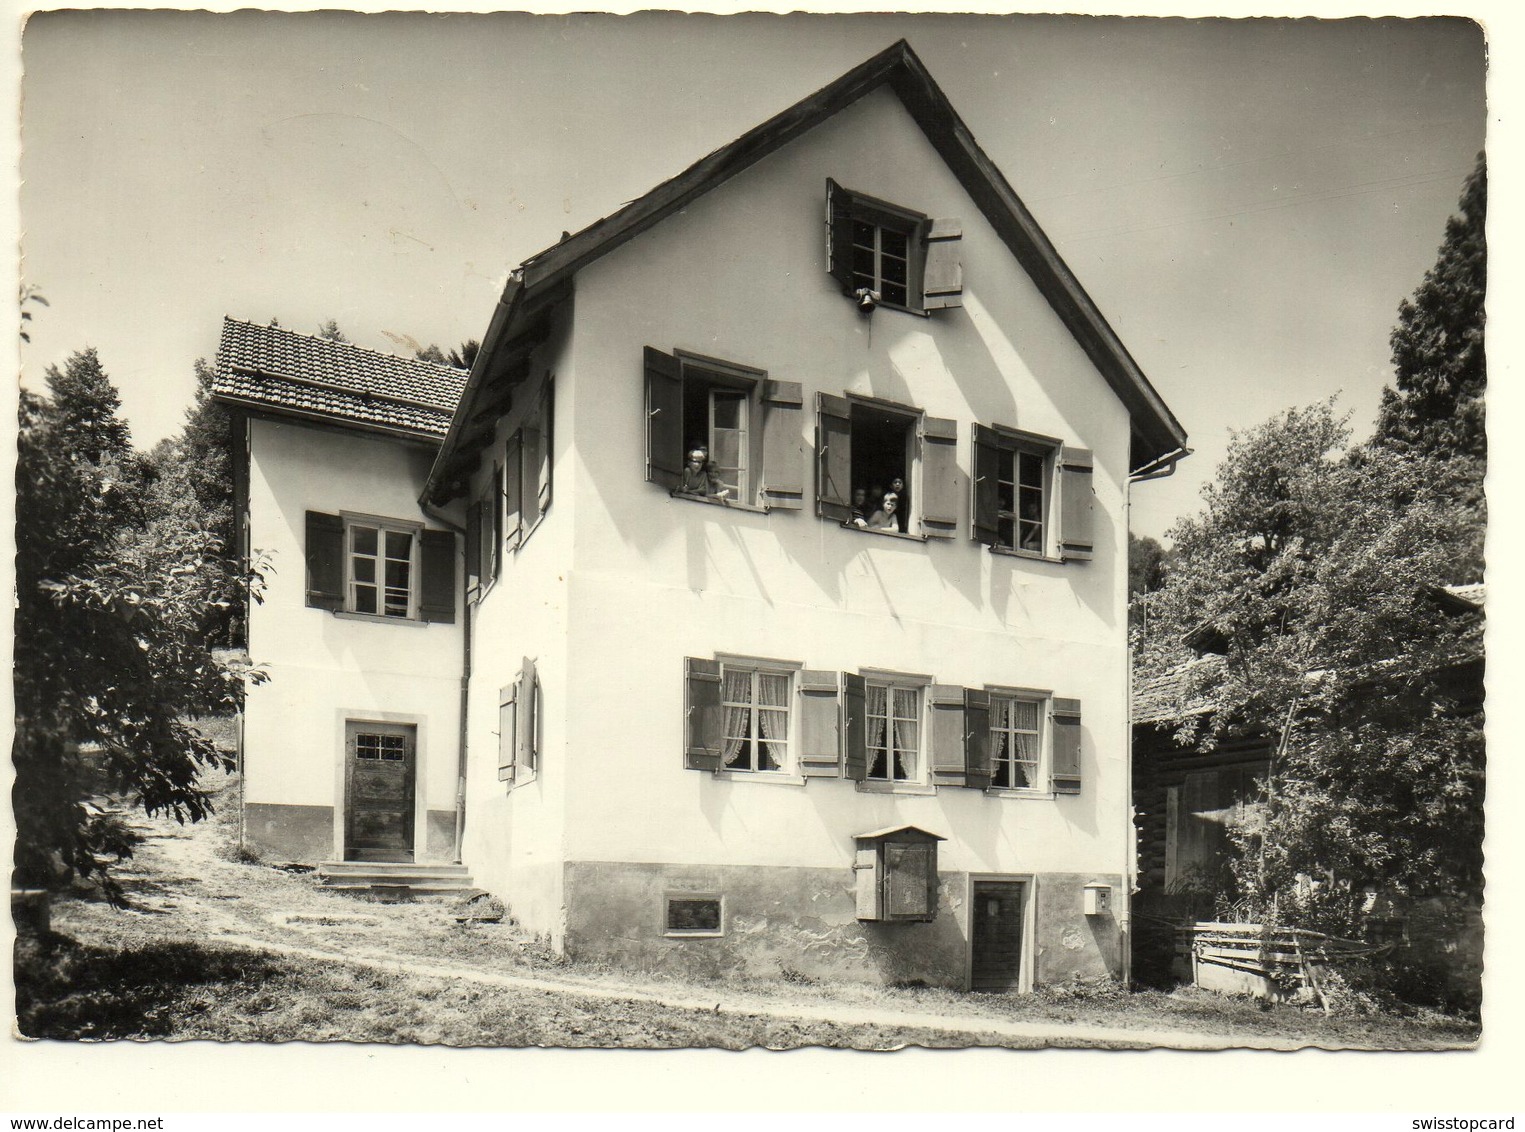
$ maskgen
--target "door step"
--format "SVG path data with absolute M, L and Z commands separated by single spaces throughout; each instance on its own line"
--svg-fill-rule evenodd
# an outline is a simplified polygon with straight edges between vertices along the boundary
M 431 864 L 349 861 L 333 861 L 320 864 L 317 869 L 318 884 L 328 890 L 352 893 L 366 893 L 403 900 L 427 896 L 457 896 L 477 891 L 466 866 L 457 864 Z

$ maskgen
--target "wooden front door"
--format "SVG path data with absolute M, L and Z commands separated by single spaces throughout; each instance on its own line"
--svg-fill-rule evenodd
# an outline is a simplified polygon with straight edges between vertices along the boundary
M 972 950 L 970 987 L 976 991 L 1013 991 L 1019 988 L 1021 968 L 1024 883 L 1019 881 L 974 881 L 971 920 Z
M 350 721 L 346 725 L 346 787 L 345 860 L 411 862 L 414 858 L 415 727 L 411 725 Z

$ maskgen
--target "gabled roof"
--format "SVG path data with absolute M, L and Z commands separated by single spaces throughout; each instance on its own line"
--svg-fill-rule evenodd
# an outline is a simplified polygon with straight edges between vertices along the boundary
M 437 440 L 445 435 L 466 383 L 467 372 L 444 365 L 391 355 L 324 338 L 225 317 L 213 383 L 213 394 L 219 401 L 285 415 L 318 419 L 373 430 L 400 432 Z
M 526 260 L 512 276 L 494 316 L 455 419 L 430 476 L 424 496 L 439 501 L 454 494 L 493 425 L 501 393 L 490 394 L 487 388 L 520 367 L 527 353 L 526 343 L 543 333 L 548 310 L 576 272 L 882 86 L 890 87 L 1130 412 L 1133 432 L 1132 467 L 1142 469 L 1184 449 L 1186 434 L 1010 185 L 984 152 L 907 42 L 901 40 L 626 206 Z
M 1135 678 L 1132 691 L 1132 724 L 1153 724 L 1176 723 L 1190 716 L 1212 713 L 1218 705 L 1211 696 L 1199 695 L 1188 699 L 1186 695 L 1188 677 L 1197 669 L 1222 668 L 1224 658 L 1215 654 L 1189 661 L 1165 672 Z

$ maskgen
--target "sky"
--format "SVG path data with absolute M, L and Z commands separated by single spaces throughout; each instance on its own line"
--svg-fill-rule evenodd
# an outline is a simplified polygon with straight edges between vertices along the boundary
M 1194 451 L 1173 477 L 1134 488 L 1133 529 L 1158 538 L 1197 502 L 1233 431 L 1337 393 L 1357 438 L 1369 433 L 1382 386 L 1391 380 L 1388 340 L 1399 303 L 1423 278 L 1485 138 L 1484 38 L 1470 20 L 1262 20 L 916 15 L 585 16 L 69 11 L 33 15 L 22 36 L 22 276 L 45 296 L 22 354 L 25 385 L 81 347 L 93 345 L 119 388 L 136 443 L 145 447 L 178 429 L 192 394 L 194 359 L 214 355 L 223 314 L 312 332 L 332 317 L 356 344 L 398 352 L 481 337 L 511 267 L 644 192 L 899 38 L 906 37 L 1185 427 Z

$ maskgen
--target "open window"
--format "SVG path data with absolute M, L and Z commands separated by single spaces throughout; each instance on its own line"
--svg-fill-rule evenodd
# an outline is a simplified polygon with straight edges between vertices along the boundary
M 679 352 L 671 355 L 647 346 L 645 353 L 647 404 L 647 479 L 677 496 L 710 502 L 798 509 L 803 495 L 802 391 L 798 383 L 769 380 L 761 370 Z
M 865 311 L 881 305 L 919 313 L 962 305 L 961 223 L 954 219 L 932 220 L 923 214 L 846 188 L 827 180 L 828 251 L 829 270 L 846 295 L 853 297 Z
M 876 400 L 821 393 L 817 405 L 817 511 L 820 516 L 854 528 L 927 537 L 952 537 L 957 525 L 956 425 L 953 421 L 928 417 L 918 409 Z
M 514 550 L 526 541 L 549 509 L 552 495 L 554 393 L 554 381 L 548 376 L 539 399 L 507 442 L 502 484 L 503 516 L 498 520 L 500 540 L 505 550 Z
M 972 537 L 998 551 L 1038 557 L 1086 560 L 1092 556 L 1092 463 L 1090 451 L 1066 445 L 1055 439 L 1010 429 L 973 425 Z
M 686 735 L 685 764 L 687 768 L 759 774 L 781 774 L 794 771 L 792 732 L 794 712 L 796 665 L 785 662 L 686 658 Z

